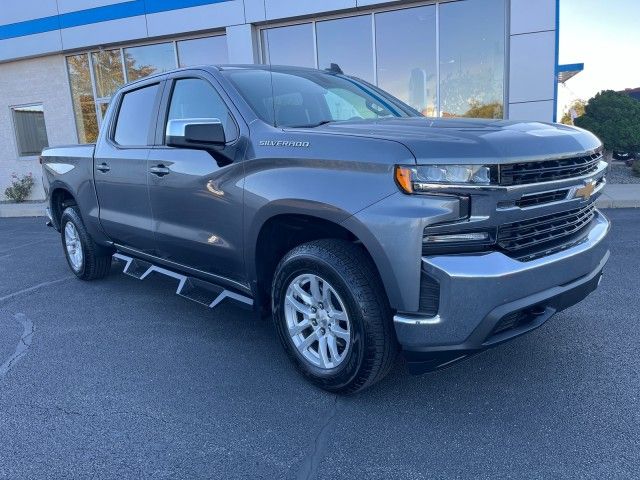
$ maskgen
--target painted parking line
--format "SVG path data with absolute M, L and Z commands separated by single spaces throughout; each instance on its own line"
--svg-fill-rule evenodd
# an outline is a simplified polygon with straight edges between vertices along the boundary
M 3 302 L 12 299 L 16 297 L 27 293 L 31 293 L 41 288 L 56 284 L 76 277 L 72 276 L 68 276 L 55 280 L 41 283 L 7 295 L 0 297 L 0 302 Z
M 35 327 L 31 320 L 22 313 L 18 313 L 13 316 L 15 321 L 21 324 L 23 328 L 23 333 L 13 353 L 5 362 L 0 365 L 0 380 L 26 355 L 30 347 L 35 329 Z

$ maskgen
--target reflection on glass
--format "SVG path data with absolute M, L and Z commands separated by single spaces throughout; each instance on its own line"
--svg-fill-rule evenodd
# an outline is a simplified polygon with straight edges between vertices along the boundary
M 179 66 L 184 67 L 198 65 L 223 64 L 228 63 L 228 53 L 226 35 L 220 35 L 218 36 L 187 40 L 177 42 Z
M 167 121 L 179 119 L 217 119 L 221 121 L 224 127 L 225 133 L 228 141 L 235 139 L 235 125 L 225 103 L 215 89 L 207 82 L 203 80 L 194 78 L 176 80 L 172 94 Z
M 345 74 L 355 76 L 370 82 L 374 81 L 373 56 L 372 23 L 370 15 L 317 22 L 316 29 L 319 69 L 325 69 L 330 68 L 332 63 L 337 64 Z M 289 48 L 298 48 L 295 46 Z
M 101 114 L 101 118 L 104 119 L 104 117 L 108 108 L 109 103 L 107 103 L 104 102 L 99 104 L 99 109 Z
M 176 68 L 176 61 L 173 43 L 163 43 L 124 49 L 127 77 L 129 82 L 148 76 L 155 73 L 161 73 Z
M 375 14 L 378 86 L 404 101 L 425 115 L 436 116 L 436 89 L 437 85 L 436 44 L 436 8 L 433 5 Z
M 505 45 L 505 0 L 466 0 L 458 2 L 444 3 L 439 7 L 440 57 L 440 96 L 442 116 L 458 116 L 496 118 L 503 118 L 503 112 Z
M 299 25 L 274 28 L 262 30 L 263 62 L 267 64 L 278 65 L 289 65 L 315 68 L 315 57 L 313 41 L 313 25 L 309 23 Z
M 32 156 L 39 155 L 48 145 L 48 141 L 45 123 L 43 104 L 34 105 L 12 108 L 18 149 L 20 156 Z
M 324 94 L 324 98 L 330 113 L 331 120 L 344 120 L 367 119 L 378 118 L 377 112 L 369 106 L 367 104 L 368 99 L 352 91 L 342 88 L 328 88 Z
M 98 133 L 98 125 L 90 75 L 88 55 L 86 54 L 67 56 L 67 64 L 73 104 L 79 143 L 92 143 L 96 141 Z
M 114 135 L 114 141 L 120 145 L 129 146 L 142 146 L 147 145 L 150 131 L 152 127 L 153 111 L 153 105 L 156 99 L 158 88 L 158 84 L 154 84 L 125 93 L 120 104 L 116 124 Z
M 222 71 L 223 75 L 230 80 L 257 115 L 266 122 L 275 126 L 301 127 L 318 126 L 325 122 L 349 120 L 356 121 L 374 118 L 418 116 L 419 114 L 403 103 L 391 96 L 360 81 L 324 72 L 306 71 L 293 71 L 285 69 L 263 70 L 247 70 L 241 69 Z
M 112 49 L 91 53 L 94 70 L 94 74 L 96 85 L 96 90 L 98 98 L 109 97 L 121 86 L 125 83 L 124 78 L 120 49 Z

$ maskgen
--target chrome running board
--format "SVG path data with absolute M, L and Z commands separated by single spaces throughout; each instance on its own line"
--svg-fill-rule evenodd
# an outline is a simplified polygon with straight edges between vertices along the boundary
M 115 260 L 124 263 L 123 273 L 138 279 L 143 280 L 155 272 L 178 280 L 178 286 L 175 294 L 209 307 L 214 308 L 227 298 L 237 301 L 249 307 L 253 307 L 253 300 L 249 297 L 226 289 L 216 284 L 185 275 L 153 264 L 143 260 L 120 253 L 116 253 L 112 255 Z

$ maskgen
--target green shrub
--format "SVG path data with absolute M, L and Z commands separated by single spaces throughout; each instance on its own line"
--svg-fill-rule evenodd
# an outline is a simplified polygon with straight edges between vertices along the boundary
M 635 175 L 640 177 L 640 159 L 636 159 L 632 164 L 632 170 Z
M 34 185 L 34 179 L 32 174 L 30 173 L 26 175 L 18 176 L 15 172 L 12 176 L 12 181 L 11 186 L 7 187 L 5 191 L 5 196 L 17 203 L 24 202 L 29 196 Z
M 575 125 L 590 131 L 599 137 L 607 150 L 614 151 L 630 152 L 637 151 L 640 146 L 640 102 L 625 94 L 609 90 L 598 93 L 589 100 L 585 108 L 585 114 L 575 119 Z

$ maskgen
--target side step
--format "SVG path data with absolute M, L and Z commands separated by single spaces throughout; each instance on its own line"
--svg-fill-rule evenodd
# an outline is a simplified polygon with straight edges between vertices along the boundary
M 253 307 L 253 299 L 249 297 L 226 289 L 218 285 L 179 273 L 158 266 L 146 261 L 119 253 L 114 253 L 113 257 L 116 261 L 123 262 L 124 266 L 123 273 L 138 279 L 143 280 L 154 272 L 174 278 L 179 281 L 176 294 L 183 297 L 209 307 L 213 308 L 217 306 L 224 300 L 228 298 L 239 302 L 249 307 Z

